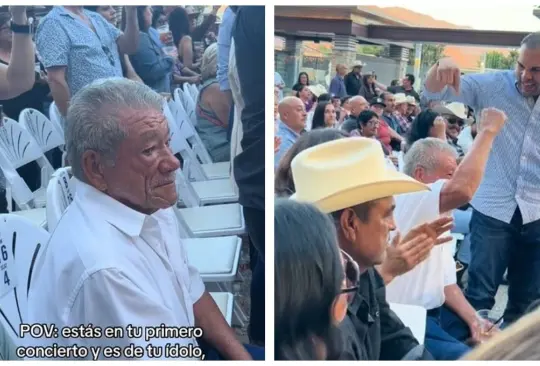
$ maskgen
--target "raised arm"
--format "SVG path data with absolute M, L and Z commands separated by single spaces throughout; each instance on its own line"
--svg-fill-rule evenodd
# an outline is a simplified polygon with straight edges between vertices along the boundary
M 134 6 L 126 6 L 126 28 L 123 34 L 120 34 L 117 39 L 117 43 L 118 49 L 121 54 L 126 54 L 131 55 L 137 52 L 137 48 L 139 43 L 139 27 L 138 23 L 136 7 Z
M 507 117 L 503 112 L 493 108 L 489 108 L 482 111 L 480 124 L 481 128 L 468 154 L 467 153 L 454 173 L 452 178 L 445 183 L 441 191 L 440 200 L 440 212 L 443 213 L 460 207 L 470 202 L 479 186 L 484 174 L 485 168 L 493 142 L 496 137 L 502 128 Z
M 32 39 L 30 32 L 27 34 L 13 32 L 13 41 L 11 58 L 8 66 L 0 65 L 0 99 L 11 99 L 31 89 L 35 81 L 34 64 L 35 55 Z M 28 25 L 28 21 L 26 15 L 26 7 L 22 6 L 12 6 L 10 9 L 12 16 L 12 22 L 16 25 Z

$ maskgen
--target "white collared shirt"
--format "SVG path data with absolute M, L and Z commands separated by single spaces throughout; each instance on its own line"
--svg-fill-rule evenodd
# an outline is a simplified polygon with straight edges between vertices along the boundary
M 61 327 L 77 326 L 90 323 L 101 328 L 116 326 L 124 328 L 128 325 L 147 327 L 157 327 L 161 325 L 181 327 L 193 327 L 195 323 L 193 306 L 204 293 L 205 287 L 196 269 L 188 264 L 186 252 L 179 237 L 178 224 L 172 208 L 161 210 L 150 216 L 135 211 L 84 183 L 76 180 L 76 197 L 68 208 L 53 233 L 46 249 L 35 266 L 29 296 L 28 323 L 56 324 L 60 338 L 52 339 L 43 338 L 35 339 L 25 337 L 25 344 L 49 346 L 56 342 L 61 345 L 98 346 L 128 346 L 132 343 L 146 349 L 147 344 L 164 347 L 168 343 L 178 343 L 182 346 L 197 345 L 195 338 L 160 338 L 147 341 L 143 338 L 128 338 L 127 332 L 120 338 L 62 338 Z
M 407 273 L 397 277 L 386 286 L 386 296 L 388 302 L 421 306 L 428 310 L 442 306 L 445 302 L 444 287 L 456 283 L 456 271 L 451 242 L 434 247 L 426 260 Z M 446 180 L 440 180 L 428 185 L 432 191 L 425 191 L 395 196 L 396 206 L 394 216 L 397 228 L 403 237 L 415 226 L 432 221 L 442 216 L 448 216 L 448 214 L 439 214 L 441 190 Z M 441 236 L 446 236 L 450 233 L 445 233 Z

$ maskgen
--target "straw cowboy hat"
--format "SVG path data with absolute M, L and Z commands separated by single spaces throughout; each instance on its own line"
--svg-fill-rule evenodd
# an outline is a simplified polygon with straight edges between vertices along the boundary
M 464 103 L 453 102 L 446 105 L 437 105 L 433 110 L 438 113 L 442 115 L 452 115 L 458 118 L 465 120 L 468 118 L 466 109 Z
M 412 96 L 407 96 L 407 103 L 410 105 L 416 106 L 417 105 L 416 103 L 416 99 Z
M 403 104 L 408 102 L 407 100 L 407 96 L 403 93 L 398 93 L 394 95 L 395 101 L 395 105 Z
M 427 186 L 401 173 L 388 169 L 380 142 L 373 139 L 361 137 L 351 137 L 321 144 L 305 150 L 300 153 L 293 159 L 291 166 L 296 192 L 290 197 L 295 200 L 314 204 L 326 214 L 374 200 L 399 194 L 430 190 Z

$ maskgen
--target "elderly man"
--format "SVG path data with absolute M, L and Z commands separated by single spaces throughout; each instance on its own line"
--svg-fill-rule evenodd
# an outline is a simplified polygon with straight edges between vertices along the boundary
M 279 117 L 277 137 L 281 138 L 281 143 L 278 151 L 275 155 L 275 167 L 276 169 L 281 158 L 296 141 L 305 128 L 307 115 L 304 103 L 298 97 L 285 97 L 278 106 Z
M 395 99 L 395 107 L 394 116 L 398 123 L 398 128 L 397 132 L 401 135 L 406 135 L 409 130 L 410 124 L 407 118 L 407 114 L 409 107 L 408 98 L 404 93 L 399 93 L 394 95 Z M 413 100 L 415 98 L 411 97 Z
M 55 6 L 41 21 L 38 27 L 36 35 L 36 46 L 47 73 L 52 95 L 59 111 L 62 116 L 66 115 L 70 98 L 86 85 L 100 78 L 123 77 L 120 54 L 132 54 L 136 52 L 139 44 L 139 30 L 136 11 L 136 7 L 126 7 L 126 29 L 124 34 L 98 14 L 84 9 L 80 6 Z
M 460 158 L 464 157 L 464 150 L 458 143 L 459 136 L 468 117 L 468 112 L 467 107 L 462 103 L 454 102 L 449 104 L 436 106 L 433 110 L 438 113 L 444 118 L 446 126 L 446 138 L 448 143 L 453 147 Z
M 163 98 L 144 85 L 125 79 L 110 79 L 91 84 L 74 96 L 67 116 L 66 143 L 73 174 L 76 179 L 76 196 L 58 224 L 35 271 L 29 295 L 28 323 L 54 324 L 59 330 L 58 338 L 41 337 L 29 341 L 36 346 L 52 346 L 54 342 L 67 347 L 116 346 L 120 347 L 139 346 L 145 350 L 143 358 L 152 358 L 147 346 L 151 344 L 163 350 L 170 343 L 189 348 L 198 347 L 193 333 L 188 333 L 186 337 L 158 335 L 150 341 L 129 331 L 130 327 L 201 327 L 203 340 L 216 350 L 208 353 L 208 359 L 217 352 L 227 359 L 250 359 L 250 355 L 239 342 L 205 287 L 196 269 L 189 264 L 179 233 L 179 225 L 172 207 L 177 201 L 175 171 L 181 166 L 169 148 L 169 127 L 162 112 Z M 103 333 L 94 337 L 69 336 L 60 332 L 63 327 L 78 327 L 82 324 L 100 328 L 118 327 L 123 330 L 119 337 L 109 338 Z M 106 353 L 100 353 L 97 358 L 107 358 Z
M 405 273 L 423 261 L 435 245 L 445 242 L 448 238 L 436 239 L 451 226 L 451 219 L 445 218 L 416 227 L 401 239 L 399 235 L 394 236 L 392 245 L 388 247 L 388 234 L 395 229 L 393 214 L 395 195 L 427 190 L 425 185 L 401 173 L 388 169 L 379 143 L 373 139 L 359 137 L 338 140 L 322 144 L 303 151 L 293 159 L 291 166 L 296 192 L 291 199 L 315 204 L 321 210 L 332 215 L 336 225 L 340 247 L 354 259 L 363 273 L 358 290 L 348 308 L 347 317 L 341 326 L 346 344 L 341 359 L 370 360 L 399 360 L 406 357 L 423 358 L 429 355 L 410 356 L 418 348 L 418 342 L 389 307 L 386 298 L 383 278 L 374 268 L 377 264 L 385 279 L 393 273 Z
M 369 109 L 369 104 L 363 96 L 354 96 L 348 100 L 349 107 L 350 109 L 350 113 L 347 119 L 342 123 L 341 129 L 346 132 L 350 133 L 358 129 L 358 116 L 364 111 Z
M 336 75 L 331 81 L 329 88 L 329 93 L 333 96 L 340 98 L 347 96 L 347 91 L 345 85 L 344 77 L 347 72 L 347 67 L 341 63 L 336 66 Z
M 397 197 L 395 215 L 398 230 L 405 233 L 415 226 L 445 216 L 451 215 L 452 211 L 468 203 L 480 184 L 492 144 L 507 118 L 502 112 L 494 109 L 488 109 L 483 112 L 483 123 L 482 128 L 470 151 L 458 168 L 456 152 L 444 141 L 434 138 L 423 139 L 415 142 L 405 156 L 404 173 L 430 186 L 430 191 L 402 195 Z M 449 245 L 434 248 L 426 261 L 411 271 L 394 279 L 387 287 L 387 298 L 393 302 L 422 306 L 428 311 L 426 347 L 437 360 L 456 360 L 470 349 L 463 343 L 471 337 L 476 342 L 481 342 L 475 309 L 468 303 L 456 282 L 456 265 L 453 258 L 453 248 Z
M 507 113 L 509 120 L 493 145 L 484 178 L 472 202 L 474 209 L 471 221 L 471 259 L 466 297 L 476 309 L 491 309 L 495 302 L 495 295 L 503 279 L 504 272 L 508 267 L 509 299 L 504 315 L 505 323 L 511 323 L 521 316 L 532 302 L 540 297 L 540 178 L 540 154 L 535 137 L 540 134 L 537 100 L 540 93 L 540 33 L 533 33 L 524 38 L 521 44 L 515 70 L 461 76 L 458 65 L 450 58 L 442 58 L 428 72 L 423 93 L 429 99 L 461 102 L 476 110 L 489 106 L 495 107 Z

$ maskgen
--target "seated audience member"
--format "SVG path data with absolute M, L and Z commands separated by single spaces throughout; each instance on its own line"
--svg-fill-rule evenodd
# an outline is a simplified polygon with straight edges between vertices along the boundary
M 467 354 L 463 359 L 466 361 L 470 360 L 475 361 L 479 360 L 490 361 L 516 360 L 519 361 L 536 361 L 540 360 L 540 348 L 538 347 L 540 331 L 540 311 L 534 311 L 524 316 L 509 327 Z
M 282 199 L 276 202 L 274 215 L 275 287 L 275 360 L 327 360 L 338 359 L 341 352 L 341 334 L 338 327 L 346 315 L 349 300 L 358 288 L 359 272 L 358 265 L 345 253 L 340 251 L 337 241 L 336 231 L 331 219 L 312 205 Z
M 231 100 L 224 91 L 221 91 L 216 77 L 217 73 L 217 44 L 213 44 L 206 49 L 203 55 L 201 66 L 203 84 L 200 89 L 196 107 L 197 122 L 196 129 L 214 162 L 225 162 L 230 160 L 230 143 L 227 138 L 227 131 L 231 104 Z
M 314 112 L 311 129 L 324 128 L 330 128 L 335 127 L 336 121 L 336 111 L 333 103 L 329 102 L 319 102 Z
M 363 96 L 366 100 L 372 100 L 372 99 L 377 97 L 378 93 L 376 91 L 375 80 L 373 75 L 371 74 L 366 74 L 362 76 L 362 84 L 359 93 L 359 95 Z
M 305 128 L 307 114 L 305 108 L 304 104 L 299 98 L 293 97 L 285 97 L 278 106 L 279 117 L 277 137 L 281 139 L 279 150 L 275 155 L 275 159 L 274 166 L 277 167 L 281 158 L 287 151 L 294 144 Z
M 304 104 L 306 112 L 309 113 L 313 107 L 316 102 L 316 96 L 314 101 L 314 96 L 312 92 L 309 87 L 310 86 L 302 86 L 295 94 L 295 96 L 301 100 Z
M 117 27 L 117 20 L 116 11 L 113 6 L 84 6 L 85 9 L 95 12 L 99 14 L 105 18 L 105 20 L 115 27 Z M 122 54 L 120 58 L 123 74 L 128 79 L 136 81 L 143 82 L 137 74 L 134 69 L 129 59 L 128 55 Z
M 393 217 L 394 200 L 393 195 L 426 190 L 425 185 L 405 175 L 388 169 L 379 142 L 362 137 L 340 139 L 315 146 L 301 152 L 293 159 L 291 166 L 295 187 L 295 194 L 290 198 L 300 202 L 312 203 L 324 212 L 332 215 L 337 231 L 340 248 L 352 257 L 358 264 L 362 275 L 358 291 L 348 309 L 348 315 L 340 327 L 343 333 L 344 349 L 339 359 L 368 360 L 399 360 L 420 347 L 418 342 L 390 308 L 385 298 L 384 280 L 373 266 L 386 263 L 385 270 L 405 273 L 417 264 L 417 260 L 430 251 L 449 221 L 445 220 L 425 224 L 410 232 L 402 239 L 397 235 L 392 245 L 400 255 L 386 257 L 389 233 L 395 229 Z M 419 358 L 429 358 L 428 354 L 420 354 Z
M 165 55 L 160 45 L 156 43 L 153 37 L 148 33 L 151 26 L 152 18 L 152 10 L 150 6 L 137 6 L 137 15 L 140 32 L 139 37 L 139 44 L 136 53 L 130 56 L 130 60 L 136 72 L 147 86 L 151 87 L 155 91 L 161 93 L 171 93 L 171 84 L 174 61 L 172 57 Z
M 398 123 L 398 134 L 405 135 L 408 131 L 410 127 L 409 122 L 407 118 L 407 113 L 409 106 L 406 94 L 399 93 L 395 95 L 395 107 L 394 116 Z M 410 97 L 413 99 L 414 101 L 414 97 Z
M 342 123 L 341 128 L 342 130 L 348 133 L 352 132 L 358 128 L 358 123 L 357 119 L 361 112 L 369 109 L 369 104 L 364 97 L 360 96 L 354 96 L 347 100 L 345 104 L 346 104 L 349 112 L 349 117 Z
M 201 341 L 207 343 L 206 358 L 251 359 L 250 354 L 239 342 L 204 285 L 198 272 L 188 261 L 173 208 L 178 199 L 175 182 L 175 171 L 181 166 L 168 147 L 169 131 L 163 111 L 163 98 L 145 85 L 125 79 L 98 80 L 72 97 L 66 123 L 66 147 L 75 180 L 76 193 L 73 201 L 58 223 L 34 272 L 28 300 L 28 323 L 54 324 L 59 329 L 86 324 L 101 328 L 135 326 L 201 327 L 203 334 Z M 70 346 L 75 343 L 80 347 L 118 346 L 124 348 L 133 345 L 145 348 L 150 343 L 157 347 L 165 347 L 168 342 L 195 348 L 199 342 L 194 336 L 169 338 L 159 337 L 148 342 L 144 337 L 130 337 L 126 331 L 122 337 L 113 339 L 103 337 L 51 338 L 44 337 L 25 339 L 29 345 L 39 347 Z M 254 357 L 261 358 L 261 349 L 249 348 Z
M 296 92 L 300 91 L 303 86 L 309 86 L 310 84 L 309 77 L 307 73 L 305 72 L 300 72 L 298 76 L 297 83 L 293 85 L 292 89 L 295 93 Z
M 439 114 L 431 109 L 428 109 L 421 112 L 413 121 L 407 137 L 407 147 L 409 148 L 417 141 L 429 137 L 438 138 L 442 140 L 446 140 L 446 124 L 443 117 Z
M 431 191 L 406 194 L 396 197 L 395 219 L 397 228 L 400 232 L 407 233 L 413 226 L 445 216 L 451 215 L 452 211 L 468 203 L 475 193 L 484 175 L 485 166 L 494 140 L 504 124 L 506 117 L 503 112 L 493 109 L 486 109 L 483 116 L 483 127 L 473 145 L 470 154 L 466 155 L 461 164 L 457 165 L 457 152 L 444 141 L 434 138 L 427 138 L 416 141 L 405 156 L 404 172 L 411 177 L 429 186 Z M 434 247 L 426 260 L 411 271 L 392 280 L 387 287 L 387 298 L 393 302 L 421 306 L 428 310 L 426 332 L 426 347 L 437 360 L 456 360 L 470 349 L 463 343 L 470 338 L 477 343 L 481 342 L 485 336 L 479 332 L 476 311 L 470 304 L 456 283 L 456 267 L 452 245 Z
M 283 156 L 275 172 L 275 193 L 277 197 L 291 196 L 295 191 L 294 182 L 292 176 L 291 167 L 291 163 L 295 156 L 301 152 L 311 147 L 330 141 L 347 137 L 350 137 L 346 132 L 333 129 L 318 129 L 309 131 L 301 135 L 288 151 Z
M 448 143 L 457 151 L 459 159 L 464 156 L 463 150 L 458 143 L 458 137 L 468 117 L 468 112 L 467 108 L 464 104 L 456 102 L 445 105 L 440 105 L 434 108 L 434 111 L 440 114 L 445 119 L 446 127 L 446 136 Z
M 410 129 L 410 124 L 418 114 L 420 112 L 416 101 L 414 97 L 412 96 L 407 96 L 407 102 L 408 106 L 406 114 L 406 117 L 409 123 L 409 127 Z
M 382 118 L 384 110 L 386 107 L 385 101 L 381 98 L 376 98 L 371 101 L 370 110 L 376 113 L 379 118 L 379 122 L 378 133 L 377 137 L 381 144 L 382 144 L 385 155 L 390 155 L 392 151 L 391 140 L 392 142 L 392 136 L 391 129 L 388 124 L 384 118 Z
M 359 114 L 358 121 L 358 127 L 360 131 L 361 136 L 369 138 L 377 139 L 377 133 L 379 125 L 379 117 L 374 111 L 366 110 Z

